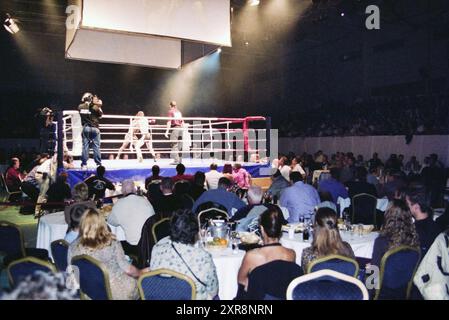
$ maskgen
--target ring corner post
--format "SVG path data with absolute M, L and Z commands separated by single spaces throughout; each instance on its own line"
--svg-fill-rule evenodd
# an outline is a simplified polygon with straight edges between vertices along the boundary
M 271 151 L 271 136 L 272 122 L 272 118 L 268 116 L 267 118 L 266 116 L 266 152 L 268 160 L 268 161 L 271 165 L 272 158 Z
M 58 176 L 59 174 L 63 169 L 63 158 L 64 154 L 63 139 L 63 112 L 62 110 L 57 112 L 57 172 Z

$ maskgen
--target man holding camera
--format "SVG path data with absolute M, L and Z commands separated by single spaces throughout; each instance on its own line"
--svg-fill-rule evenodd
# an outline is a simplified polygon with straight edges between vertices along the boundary
M 54 122 L 54 112 L 48 107 L 40 109 L 40 110 L 37 116 L 39 116 L 40 128 L 40 145 L 39 149 L 40 153 L 47 153 L 53 156 L 55 150 L 56 144 L 56 126 Z
M 103 114 L 102 108 L 102 101 L 97 96 L 90 93 L 85 93 L 82 98 L 83 103 L 79 105 L 78 109 L 80 113 L 83 128 L 82 131 L 82 148 L 81 165 L 82 169 L 86 168 L 89 157 L 89 150 L 91 146 L 92 148 L 95 162 L 99 167 L 101 164 L 100 141 L 99 119 L 100 120 Z

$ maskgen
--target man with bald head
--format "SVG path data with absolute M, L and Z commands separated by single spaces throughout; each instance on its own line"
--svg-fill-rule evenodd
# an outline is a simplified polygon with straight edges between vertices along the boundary
M 122 242 L 125 254 L 133 254 L 137 255 L 137 246 L 140 240 L 142 228 L 148 218 L 149 218 L 155 214 L 154 208 L 147 199 L 148 198 L 136 194 L 136 187 L 133 180 L 128 179 L 123 181 L 121 189 L 123 197 L 117 200 L 113 207 L 111 212 L 107 219 L 109 224 L 116 227 L 120 226 L 124 230 L 126 241 Z
M 165 133 L 165 137 L 170 139 L 171 145 L 171 156 L 174 160 L 173 165 L 176 165 L 182 162 L 181 161 L 179 154 L 180 147 L 181 143 L 179 140 L 180 136 L 182 140 L 183 130 L 183 125 L 182 114 L 177 108 L 176 101 L 171 101 L 169 105 L 169 112 L 168 117 L 171 118 L 167 123 L 167 128 Z M 169 132 L 171 128 L 170 137 Z

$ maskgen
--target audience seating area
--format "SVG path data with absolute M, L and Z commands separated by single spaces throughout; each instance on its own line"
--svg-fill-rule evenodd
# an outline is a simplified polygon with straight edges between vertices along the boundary
M 198 241 L 206 235 L 199 232 L 210 224 L 209 220 L 217 219 L 232 223 L 223 243 L 221 237 L 213 237 L 215 248 L 203 247 L 207 242 L 196 242 L 194 248 L 209 251 L 220 282 L 216 285 L 223 289 L 224 282 L 233 282 L 229 289 L 231 293 L 239 285 L 236 272 L 232 278 L 222 279 L 226 266 L 218 263 L 221 254 L 216 249 L 234 250 L 236 254 L 231 253 L 233 264 L 241 264 L 243 256 L 255 248 L 264 248 L 266 231 L 259 227 L 261 213 L 273 207 L 282 207 L 282 220 L 287 231 L 292 226 L 302 226 L 313 234 L 310 240 L 302 240 L 284 233 L 279 240 L 280 245 L 287 247 L 287 243 L 302 243 L 302 249 L 315 248 L 315 237 L 320 229 L 316 216 L 323 207 L 335 216 L 335 222 L 325 222 L 329 229 L 351 236 L 352 251 L 357 252 L 358 236 L 355 227 L 373 225 L 375 240 L 367 255 L 351 257 L 339 254 L 317 256 L 307 265 L 299 265 L 303 257 L 296 255 L 296 262 L 279 260 L 271 261 L 253 269 L 248 276 L 246 298 L 257 300 L 377 300 L 412 299 L 414 275 L 423 257 L 424 239 L 417 223 L 415 231 L 422 241 L 421 250 L 415 246 L 397 245 L 382 252 L 376 286 L 370 287 L 366 272 L 373 260 L 367 258 L 379 251 L 378 239 L 385 236 L 385 220 L 390 219 L 390 207 L 403 205 L 409 218 L 420 219 L 409 191 L 412 187 L 423 186 L 423 198 L 417 201 L 419 210 L 425 209 L 423 199 L 434 206 L 444 204 L 444 189 L 427 178 L 431 175 L 446 172 L 433 155 L 429 156 L 430 162 L 420 172 L 404 173 L 404 164 L 394 156 L 384 161 L 363 161 L 349 153 L 339 153 L 328 157 L 323 152 L 312 155 L 282 155 L 274 163 L 271 177 L 256 179 L 246 188 L 234 188 L 232 179 L 221 178 L 218 188 L 235 203 L 217 204 L 214 200 L 202 201 L 195 213 L 190 212 L 200 197 L 206 197 L 218 190 L 206 190 L 205 180 L 198 183 L 184 181 L 175 183 L 168 177 L 149 184 L 153 192 L 148 194 L 127 189 L 123 181 L 122 192 L 111 204 L 103 198 L 93 204 L 108 223 L 107 227 L 121 244 L 125 255 L 130 259 L 130 270 L 124 271 L 125 277 L 133 277 L 136 284 L 136 296 L 143 300 L 198 300 L 199 280 L 192 272 L 181 273 L 167 268 L 150 269 L 154 249 L 173 237 L 173 218 L 180 209 L 194 214 Z M 61 273 L 79 286 L 80 299 L 113 300 L 111 277 L 115 277 L 104 263 L 89 255 L 78 255 L 67 261 L 68 254 L 75 240 L 51 239 L 48 249 L 25 248 L 21 227 L 5 221 L 0 223 L 0 250 L 3 256 L 2 271 L 7 273 L 10 287 L 2 287 L 5 294 L 20 289 L 19 283 L 24 282 L 38 270 L 51 274 Z M 239 233 L 231 229 L 249 217 L 257 225 L 255 229 L 260 242 L 250 246 L 231 249 L 231 241 L 238 239 Z M 309 217 L 305 220 L 305 204 L 312 198 L 303 198 L 306 191 L 302 191 L 287 199 L 286 192 L 305 184 L 315 201 Z M 133 205 L 123 213 L 134 218 L 121 221 L 116 210 L 131 195 L 135 196 Z M 335 196 L 337 186 L 340 197 L 348 198 L 349 206 L 341 213 Z M 72 220 L 67 231 L 78 232 L 80 220 Z M 313 181 L 314 171 L 326 170 L 326 175 Z M 388 199 L 388 206 L 379 210 L 379 198 Z M 174 255 L 172 264 L 190 264 Z M 448 226 L 437 220 L 434 224 L 443 232 Z M 69 200 L 71 205 L 85 203 L 86 199 Z M 297 163 L 306 174 L 294 174 Z M 73 219 L 74 212 L 65 212 L 65 218 Z M 129 237 L 131 233 L 138 233 L 137 242 Z M 90 209 L 84 208 L 80 213 L 82 219 Z M 43 217 L 59 214 L 46 211 Z M 74 197 L 79 187 L 75 186 L 71 192 Z M 292 220 L 297 209 L 299 213 L 297 220 Z M 333 187 L 326 189 L 325 185 L 330 181 Z M 429 249 L 433 242 L 428 242 L 425 249 Z M 215 298 L 219 298 L 224 293 L 219 291 Z M 444 218 L 448 212 L 440 209 Z M 141 221 L 138 227 L 133 221 Z

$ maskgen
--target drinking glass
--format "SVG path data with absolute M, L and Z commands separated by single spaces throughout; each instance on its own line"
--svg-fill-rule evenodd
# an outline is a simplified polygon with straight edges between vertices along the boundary
M 202 247 L 206 247 L 207 235 L 207 228 L 201 228 L 200 231 L 200 239 Z
M 309 228 L 308 227 L 310 226 L 311 222 L 311 218 L 309 217 L 303 217 L 304 221 L 304 223 L 305 227 Z
M 237 237 L 234 233 L 233 235 L 232 233 L 230 241 L 231 242 L 231 246 L 233 254 L 237 254 L 239 250 L 238 246 L 239 242 Z
M 359 237 L 362 237 L 363 235 L 363 224 L 358 224 L 357 229 L 357 233 Z

